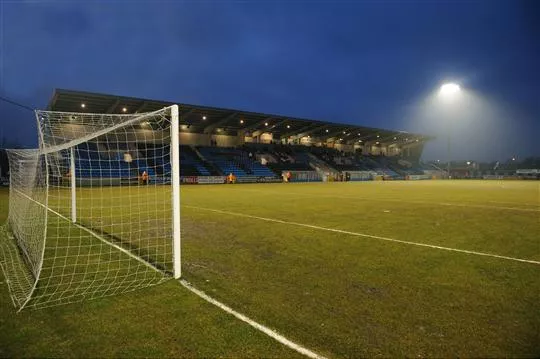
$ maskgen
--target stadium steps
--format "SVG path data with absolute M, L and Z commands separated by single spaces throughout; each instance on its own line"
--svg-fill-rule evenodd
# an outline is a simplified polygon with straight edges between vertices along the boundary
M 211 162 L 206 159 L 205 157 L 199 150 L 196 146 L 192 145 L 188 146 L 193 152 L 197 158 L 201 161 L 202 165 L 205 167 L 209 174 L 209 175 L 216 176 L 224 175 L 224 173 L 216 166 Z

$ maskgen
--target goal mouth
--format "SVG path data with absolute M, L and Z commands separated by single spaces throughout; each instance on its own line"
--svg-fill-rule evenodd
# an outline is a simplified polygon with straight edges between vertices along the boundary
M 127 115 L 75 113 L 36 111 L 40 143 L 39 150 L 9 150 L 10 174 L 10 199 L 8 222 L 3 228 L 3 238 L 0 247 L 0 263 L 9 283 L 13 304 L 20 310 L 26 307 L 38 308 L 69 303 L 122 293 L 161 283 L 166 280 L 180 277 L 180 218 L 178 118 L 178 106 L 173 106 L 149 113 Z

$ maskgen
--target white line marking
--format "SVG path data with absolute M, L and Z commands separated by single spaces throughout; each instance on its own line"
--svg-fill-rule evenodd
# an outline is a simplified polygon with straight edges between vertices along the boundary
M 222 303 L 212 298 L 203 292 L 197 289 L 185 280 L 181 279 L 179 282 L 186 288 L 200 297 L 248 324 L 258 330 L 291 349 L 296 351 L 308 357 L 316 359 L 325 359 L 325 357 L 315 353 L 304 347 L 291 341 L 273 330 L 254 321 L 248 317 L 236 311 Z M 20 194 L 56 215 L 85 231 L 100 240 L 112 246 L 149 267 L 157 271 L 160 271 L 143 260 L 137 257 L 128 251 L 105 239 L 85 227 L 75 223 L 72 223 L 70 219 L 51 209 L 21 192 L 16 190 Z
M 325 357 L 313 352 L 306 348 L 289 340 L 275 331 L 254 321 L 248 317 L 236 311 L 224 304 L 212 298 L 202 291 L 197 289 L 184 279 L 179 280 L 181 285 L 205 300 L 246 323 L 284 345 L 308 357 L 316 359 L 324 359 Z
M 68 218 L 64 216 L 58 212 L 33 199 L 24 193 L 17 190 L 13 190 L 21 195 L 34 202 L 54 214 L 67 221 L 71 224 L 79 228 L 80 229 L 85 231 L 94 237 L 103 242 L 110 245 L 115 248 L 126 254 L 132 258 L 142 263 L 148 267 L 163 274 L 163 272 L 158 269 L 142 259 L 133 254 L 129 251 L 107 240 L 91 230 L 83 226 L 73 222 Z
M 490 201 L 492 200 L 486 202 L 490 203 L 507 204 L 516 205 L 531 206 L 536 207 L 540 207 L 540 204 L 538 203 L 529 203 L 521 202 L 523 203 L 518 202 L 514 202 L 496 201 Z
M 213 212 L 235 216 L 247 218 L 257 219 L 265 221 L 291 225 L 326 231 L 351 235 L 387 241 L 418 246 L 469 254 L 496 258 L 532 264 L 540 265 L 540 261 L 531 260 L 505 256 L 488 253 L 469 250 L 459 249 L 428 244 L 424 243 L 407 241 L 384 237 L 372 235 L 349 231 L 324 227 L 313 225 L 295 222 L 263 217 L 216 209 L 193 206 L 188 205 L 184 205 L 184 207 Z
M 381 201 L 408 203 L 434 205 L 449 206 L 493 209 L 532 212 L 540 212 L 540 209 L 530 208 L 505 207 L 497 206 L 474 204 L 440 202 L 436 202 L 412 200 L 406 200 L 395 198 L 379 198 L 359 197 L 354 195 L 348 196 L 343 196 L 327 194 L 320 194 L 314 195 L 306 193 L 275 191 L 248 189 L 243 190 L 254 192 L 270 194 L 285 194 L 302 196 L 306 196 L 312 198 L 318 198 L 322 197 L 333 198 L 350 199 L 379 202 Z

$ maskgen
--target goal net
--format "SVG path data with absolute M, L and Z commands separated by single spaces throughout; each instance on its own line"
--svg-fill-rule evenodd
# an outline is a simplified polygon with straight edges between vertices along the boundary
M 178 107 L 175 105 L 155 112 L 129 115 L 73 113 L 36 111 L 39 133 L 39 150 L 9 150 L 10 180 L 10 197 L 8 221 L 2 229 L 4 235 L 0 236 L 0 262 L 9 286 L 14 306 L 20 310 L 27 307 L 38 308 L 69 303 L 131 291 L 180 277 L 180 219 L 178 121 Z

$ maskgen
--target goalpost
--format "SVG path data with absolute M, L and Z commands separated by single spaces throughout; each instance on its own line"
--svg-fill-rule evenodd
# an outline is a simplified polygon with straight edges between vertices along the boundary
M 0 238 L 0 263 L 8 283 L 13 304 L 20 310 L 27 307 L 40 308 L 122 293 L 157 284 L 169 279 L 181 277 L 179 140 L 178 133 L 178 106 L 174 105 L 154 112 L 128 115 L 75 113 L 36 111 L 39 134 L 39 150 L 9 150 L 10 178 L 10 197 L 8 221 L 2 228 L 3 234 Z

